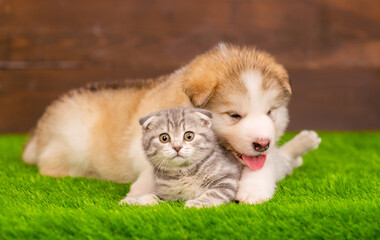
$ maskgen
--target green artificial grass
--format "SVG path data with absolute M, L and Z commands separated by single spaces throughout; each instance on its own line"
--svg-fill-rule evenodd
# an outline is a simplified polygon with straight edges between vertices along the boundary
M 22 144 L 27 140 L 25 135 L 4 135 L 0 137 L 0 239 L 123 239 L 127 238 L 138 239 L 298 239 L 380 239 L 380 209 L 379 205 L 380 177 L 380 132 L 340 133 L 331 133 L 321 132 L 322 142 L 319 149 L 308 153 L 304 158 L 304 165 L 294 171 L 292 175 L 281 181 L 273 199 L 261 205 L 241 205 L 234 203 L 216 208 L 204 209 L 184 209 L 184 202 L 167 202 L 153 207 L 119 206 L 118 202 L 129 192 L 129 184 L 118 184 L 102 180 L 68 177 L 59 179 L 41 176 L 36 166 L 27 165 L 21 161 Z M 282 143 L 295 134 L 292 133 L 284 136 Z

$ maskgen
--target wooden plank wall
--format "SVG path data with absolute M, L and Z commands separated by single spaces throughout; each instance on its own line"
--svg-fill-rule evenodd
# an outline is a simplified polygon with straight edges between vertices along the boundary
M 221 41 L 253 45 L 272 53 L 290 72 L 294 93 L 290 108 L 291 120 L 289 130 L 309 129 L 341 130 L 380 129 L 380 1 L 372 0 L 353 1 L 349 0 L 290 0 L 286 1 L 278 0 L 255 1 L 251 0 L 195 0 L 189 1 L 167 0 L 162 1 L 120 0 L 70 0 L 0 0 L 0 133 L 26 132 L 33 127 L 47 105 L 60 94 L 89 82 L 120 79 L 153 77 L 169 73 Z

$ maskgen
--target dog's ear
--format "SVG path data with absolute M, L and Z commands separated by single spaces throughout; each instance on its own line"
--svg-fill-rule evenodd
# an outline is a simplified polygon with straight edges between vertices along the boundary
M 285 85 L 285 88 L 291 96 L 292 93 L 292 85 L 291 80 L 289 77 L 288 80 Z
M 203 72 L 198 72 L 191 74 L 185 79 L 184 86 L 184 90 L 187 96 L 188 96 L 194 107 L 204 107 L 213 95 L 217 89 L 219 84 L 215 76 L 211 73 L 207 73 L 202 71 Z
M 228 44 L 221 43 L 204 54 L 197 57 L 183 69 L 184 91 L 189 98 L 192 103 L 194 107 L 204 107 L 212 97 L 218 88 L 221 80 L 221 73 L 220 68 L 222 68 L 220 59 L 232 51 Z
M 285 69 L 282 65 L 278 65 L 280 66 L 276 68 L 278 76 L 279 81 L 284 91 L 285 95 L 287 95 L 289 98 L 292 94 L 292 88 L 291 81 L 289 75 Z

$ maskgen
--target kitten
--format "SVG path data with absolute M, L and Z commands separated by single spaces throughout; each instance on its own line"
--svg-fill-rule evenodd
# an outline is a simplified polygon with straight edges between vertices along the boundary
M 154 193 L 135 198 L 127 197 L 121 203 L 137 204 L 142 205 L 155 204 L 159 199 L 166 200 L 180 200 L 187 201 L 184 207 L 205 207 L 216 206 L 227 203 L 235 198 L 242 169 L 242 165 L 234 159 L 234 156 L 219 145 L 211 129 L 211 124 L 212 113 L 206 110 L 191 108 L 172 108 L 164 111 L 152 113 L 140 119 L 139 121 L 143 128 L 143 133 L 142 142 L 145 153 L 154 170 L 154 180 L 155 184 Z

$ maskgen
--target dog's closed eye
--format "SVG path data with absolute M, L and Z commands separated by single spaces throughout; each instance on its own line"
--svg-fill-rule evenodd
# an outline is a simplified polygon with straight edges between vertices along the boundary
M 228 115 L 235 120 L 239 120 L 243 117 L 241 115 L 235 112 L 227 112 Z

